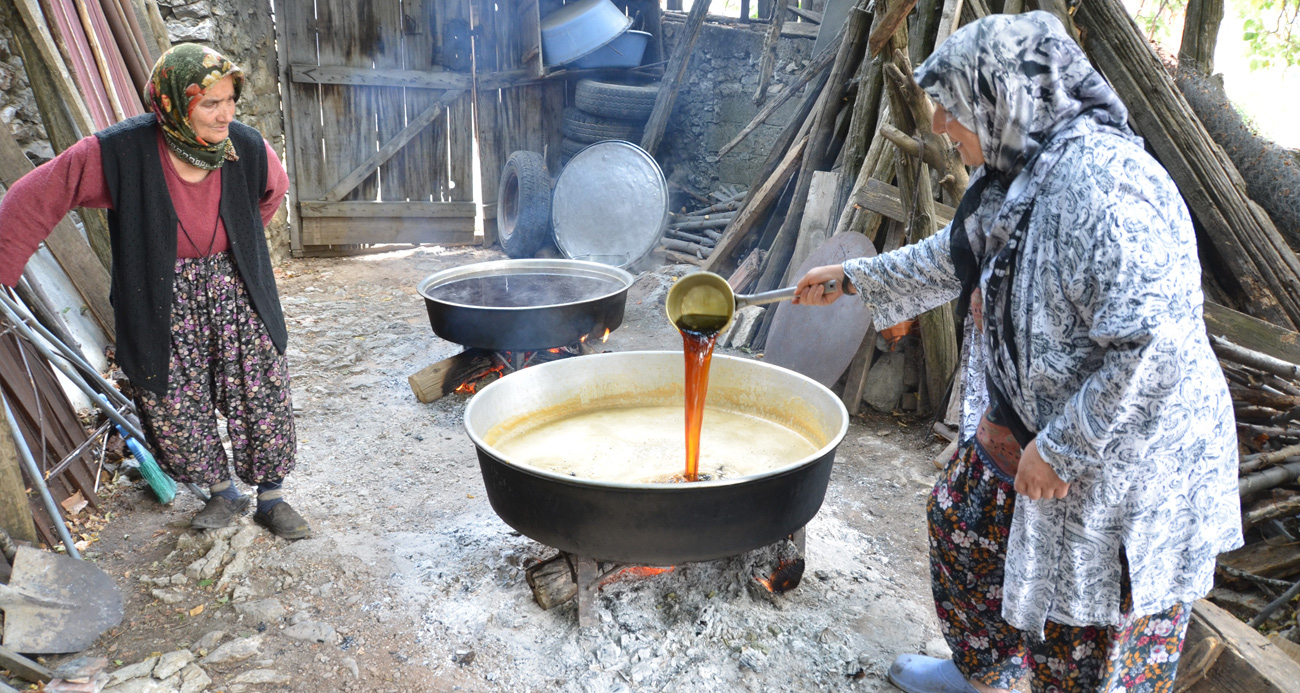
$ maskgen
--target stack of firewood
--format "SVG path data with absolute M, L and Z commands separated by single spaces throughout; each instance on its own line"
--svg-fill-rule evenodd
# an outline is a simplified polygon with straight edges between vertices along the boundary
M 666 257 L 675 262 L 702 265 L 712 253 L 722 234 L 722 230 L 730 224 L 747 191 L 728 188 L 712 194 L 717 202 L 691 211 L 683 210 L 679 213 L 674 213 L 664 235 L 662 245 L 666 252 Z

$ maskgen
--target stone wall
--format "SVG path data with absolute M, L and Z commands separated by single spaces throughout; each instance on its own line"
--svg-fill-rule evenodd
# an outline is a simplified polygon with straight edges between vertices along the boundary
M 205 44 L 224 54 L 243 68 L 249 82 L 238 105 L 238 119 L 260 130 L 284 160 L 284 143 L 278 85 L 278 69 L 270 2 L 242 2 L 238 0 L 202 0 L 190 3 L 161 0 L 160 7 L 173 43 L 196 42 Z M 36 164 L 49 160 L 55 153 L 45 132 L 9 22 L 14 20 L 0 15 L 0 65 L 0 121 L 7 125 L 21 147 Z M 282 207 L 267 229 L 272 261 L 277 263 L 290 256 L 286 206 Z
M 661 145 L 657 155 L 669 179 L 706 194 L 728 184 L 748 188 L 777 139 L 797 109 L 800 97 L 792 98 L 728 154 L 719 159 L 717 151 L 737 135 L 759 110 L 752 98 L 756 88 L 766 25 L 734 25 L 706 24 L 696 42 Z M 779 41 L 772 85 L 768 90 L 767 100 L 777 97 L 785 85 L 792 81 L 810 60 L 813 43 L 811 38 L 784 37 Z M 671 55 L 684 26 L 679 16 L 666 15 L 664 25 L 665 52 Z

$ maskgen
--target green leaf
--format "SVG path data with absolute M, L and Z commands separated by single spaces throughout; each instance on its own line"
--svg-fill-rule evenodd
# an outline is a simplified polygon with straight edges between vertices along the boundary
M 227 596 L 223 596 L 219 597 L 215 600 L 217 603 L 224 604 L 228 602 L 230 598 Z
M 199 581 L 198 586 L 201 588 L 208 587 L 216 582 L 212 579 L 204 579 Z

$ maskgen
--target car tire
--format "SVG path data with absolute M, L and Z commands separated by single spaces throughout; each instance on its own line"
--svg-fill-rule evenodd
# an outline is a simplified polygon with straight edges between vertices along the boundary
M 646 121 L 652 113 L 659 89 L 658 83 L 643 85 L 622 84 L 591 79 L 578 80 L 575 90 L 575 104 L 578 109 L 589 114 L 618 119 Z
M 503 169 L 498 190 L 497 215 L 498 238 L 503 249 L 509 257 L 518 259 L 532 258 L 550 235 L 551 199 L 551 183 L 542 154 L 528 151 L 516 151 L 510 155 Z

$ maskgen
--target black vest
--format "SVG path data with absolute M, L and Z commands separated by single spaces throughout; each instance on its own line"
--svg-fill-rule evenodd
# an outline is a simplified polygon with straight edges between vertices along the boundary
M 170 357 L 171 315 L 177 246 L 178 219 L 167 188 L 157 142 L 158 126 L 154 115 L 144 113 L 96 133 L 102 154 L 104 176 L 114 204 L 108 215 L 112 252 L 111 299 L 114 309 L 118 339 L 116 360 L 133 384 L 161 395 L 166 393 Z M 222 165 L 220 212 L 229 241 L 231 254 L 256 311 L 278 351 L 283 354 L 287 337 L 258 204 L 267 187 L 267 159 L 262 134 L 250 127 L 232 121 L 229 133 L 240 159 Z

